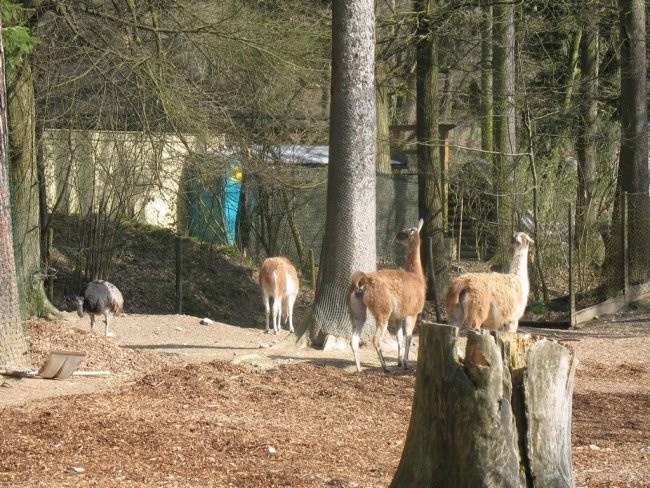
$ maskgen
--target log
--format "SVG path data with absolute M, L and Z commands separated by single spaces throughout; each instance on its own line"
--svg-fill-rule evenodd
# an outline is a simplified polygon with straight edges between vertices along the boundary
M 555 342 L 531 335 L 468 331 L 464 358 L 459 357 L 457 345 L 459 329 L 455 327 L 424 322 L 421 326 L 415 389 L 410 422 L 400 463 L 390 486 L 415 488 L 420 487 L 572 487 L 571 424 L 573 382 L 577 360 L 573 350 Z

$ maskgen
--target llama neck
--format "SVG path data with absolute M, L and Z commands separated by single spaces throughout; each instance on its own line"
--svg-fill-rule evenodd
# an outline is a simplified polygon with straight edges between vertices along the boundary
M 423 276 L 423 272 L 421 263 L 420 252 L 420 241 L 418 237 L 409 243 L 407 254 L 406 267 L 406 271 L 416 273 Z
M 511 262 L 509 272 L 523 278 L 528 278 L 527 263 L 528 249 L 520 249 L 515 251 Z

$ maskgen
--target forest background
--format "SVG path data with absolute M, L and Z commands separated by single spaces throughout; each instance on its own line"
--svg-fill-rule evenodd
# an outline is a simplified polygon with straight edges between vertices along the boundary
M 57 216 L 73 215 L 65 257 L 78 283 L 95 278 L 110 279 L 125 229 L 143 220 L 149 203 L 173 180 L 177 185 L 168 223 L 180 249 L 183 239 L 206 240 L 211 245 L 258 259 L 278 253 L 293 254 L 304 274 L 322 287 L 348 273 L 355 259 L 344 259 L 347 268 L 332 275 L 329 266 L 317 266 L 334 239 L 303 238 L 325 228 L 323 204 L 304 214 L 316 192 L 330 196 L 326 183 L 335 169 L 356 164 L 350 160 L 335 161 L 333 131 L 331 77 L 337 32 L 331 24 L 331 2 L 298 0 L 200 2 L 202 1 L 2 1 L 6 67 L 10 205 L 5 192 L 2 209 L 13 217 L 11 246 L 16 259 L 17 290 L 7 298 L 14 310 L 3 329 L 3 343 L 12 343 L 21 324 L 17 316 L 56 316 L 57 310 L 44 291 L 53 280 L 50 242 Z M 377 193 L 377 208 L 388 199 L 391 219 L 377 219 L 377 242 L 388 242 L 400 225 L 413 225 L 399 195 L 410 195 L 425 223 L 423 234 L 431 251 L 423 253 L 429 279 L 429 296 L 435 304 L 464 252 L 499 270 L 507 263 L 511 232 L 525 229 L 535 240 L 531 291 L 542 308 L 567 295 L 567 283 L 574 277 L 581 296 L 607 296 L 630 284 L 646 283 L 648 271 L 647 53 L 645 3 L 641 1 L 553 2 L 453 2 L 385 0 L 375 4 L 374 134 L 376 179 L 396 188 L 404 180 L 405 190 Z M 222 205 L 208 220 L 218 231 L 192 233 L 192 208 L 214 206 L 215 198 L 201 199 L 205 191 L 221 196 L 225 180 L 242 177 L 235 241 L 228 240 Z M 284 163 L 282 147 L 329 147 L 332 156 L 326 172 Z M 346 320 L 340 306 L 316 298 L 317 328 Z M 395 252 L 383 254 L 379 245 L 364 255 L 381 265 L 395 259 Z M 350 185 L 349 200 L 328 198 L 326 205 L 345 207 L 364 189 Z M 19 360 L 21 346 L 2 346 L 2 359 Z M 199 212 L 202 231 L 208 226 L 204 212 Z M 57 152 L 45 142 L 56 138 Z

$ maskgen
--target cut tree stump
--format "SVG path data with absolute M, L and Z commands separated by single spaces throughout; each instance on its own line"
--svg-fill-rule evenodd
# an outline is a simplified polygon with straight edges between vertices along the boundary
M 425 322 L 421 325 L 415 389 L 411 418 L 403 453 L 391 486 L 412 488 L 425 487 L 465 488 L 470 487 L 572 487 L 571 424 L 573 383 L 577 360 L 573 350 L 555 342 L 525 334 L 500 334 L 469 331 L 464 359 L 459 358 L 457 344 L 459 329 L 455 327 Z

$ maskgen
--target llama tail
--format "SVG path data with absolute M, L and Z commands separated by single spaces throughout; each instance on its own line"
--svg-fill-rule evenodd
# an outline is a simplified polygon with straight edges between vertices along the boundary
M 465 305 L 468 289 L 465 283 L 461 280 L 455 280 L 449 287 L 445 298 L 448 317 L 448 322 L 453 325 L 460 327 L 464 321 L 466 305 Z

